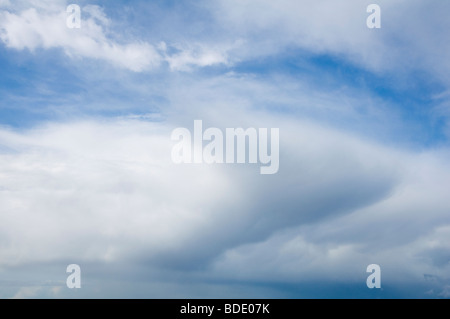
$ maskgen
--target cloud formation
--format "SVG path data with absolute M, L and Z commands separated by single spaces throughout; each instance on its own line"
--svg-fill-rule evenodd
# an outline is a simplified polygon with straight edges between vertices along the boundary
M 103 60 L 118 66 L 134 71 L 141 71 L 150 69 L 159 65 L 161 61 L 160 55 L 153 46 L 145 42 L 137 41 L 125 44 L 121 44 L 108 37 L 105 30 L 110 21 L 98 6 L 90 5 L 83 8 L 82 28 L 76 29 L 71 29 L 66 26 L 67 14 L 63 5 L 52 8 L 29 8 L 19 12 L 11 12 L 4 10 L 0 11 L 1 29 L 0 37 L 7 47 L 19 50 L 27 49 L 31 51 L 41 48 L 45 49 L 60 48 L 69 56 L 75 58 L 79 57 Z
M 358 1 L 222 1 L 200 2 L 196 5 L 136 2 L 137 9 L 123 3 L 123 20 L 116 22 L 118 8 L 106 2 L 82 6 L 82 29 L 66 28 L 66 1 L 0 1 L 0 52 L 5 70 L 0 79 L 6 102 L 0 104 L 0 223 L 0 297 L 30 298 L 41 297 L 215 297 L 230 298 L 374 296 L 365 286 L 367 264 L 380 263 L 383 273 L 381 297 L 449 297 L 450 280 L 450 245 L 448 140 L 442 132 L 448 124 L 448 60 L 446 54 L 447 3 L 430 0 L 426 10 L 420 1 L 382 1 L 382 30 L 369 30 L 365 25 L 367 3 Z M 280 128 L 280 168 L 277 175 L 261 176 L 258 165 L 174 165 L 171 160 L 171 131 L 177 127 L 191 127 L 197 118 L 209 127 Z M 66 265 L 78 262 L 83 269 L 83 289 L 77 292 L 65 289 Z M 35 120 L 32 125 L 13 125 L 35 111 L 49 116 L 44 120 Z M 144 23 L 152 10 L 152 29 Z
M 263 0 L 237 1 L 218 0 L 213 9 L 218 22 L 234 36 L 250 42 L 238 53 L 249 58 L 265 55 L 271 55 L 279 53 L 290 47 L 301 47 L 310 52 L 329 54 L 341 56 L 360 66 L 375 72 L 381 72 L 419 68 L 423 71 L 430 71 L 448 83 L 448 78 L 442 72 L 450 67 L 448 61 L 442 53 L 449 45 L 445 35 L 442 31 L 449 28 L 449 21 L 445 17 L 448 5 L 441 1 L 430 1 L 426 3 L 419 1 L 377 1 L 382 9 L 382 28 L 375 31 L 366 27 L 366 7 L 373 2 L 353 0 L 340 3 L 331 0 L 319 1 L 308 0 L 302 1 L 283 0 L 278 2 Z
M 186 276 L 193 276 L 201 269 L 208 269 L 200 278 L 220 278 L 235 281 L 303 282 L 305 278 L 346 282 L 362 280 L 361 268 L 375 260 L 389 270 L 384 278 L 386 283 L 413 279 L 422 283 L 424 273 L 437 274 L 448 268 L 447 259 L 440 259 L 449 251 L 446 242 L 448 227 L 446 192 L 450 170 L 440 153 L 410 154 L 393 150 L 306 122 L 290 121 L 282 117 L 284 138 L 279 175 L 268 178 L 259 175 L 256 167 L 208 165 L 176 165 L 170 163 L 170 126 L 134 120 L 118 120 L 103 124 L 92 122 L 51 125 L 22 133 L 1 130 L 1 144 L 15 151 L 4 151 L 0 157 L 2 181 L 0 199 L 2 203 L 1 226 L 1 268 L 7 269 L 26 264 L 75 260 L 79 263 L 121 264 L 125 260 L 135 260 L 151 269 L 163 267 L 170 272 L 184 271 Z M 18 296 L 31 292 L 36 290 L 21 290 Z
M 188 70 L 192 65 L 201 67 L 228 63 L 224 50 L 217 50 L 207 47 L 203 44 L 192 44 L 187 43 L 175 44 L 170 49 L 174 54 L 168 54 L 168 44 L 161 42 L 155 46 L 143 40 L 137 39 L 123 43 L 117 41 L 113 32 L 110 27 L 112 23 L 99 5 L 87 5 L 81 8 L 82 16 L 80 28 L 71 29 L 66 26 L 67 19 L 71 13 L 66 12 L 66 1 L 48 2 L 38 3 L 30 1 L 31 7 L 13 10 L 12 6 L 7 2 L 0 6 L 5 8 L 0 11 L 0 40 L 9 48 L 20 50 L 26 49 L 33 51 L 41 48 L 46 49 L 58 48 L 63 50 L 66 55 L 72 58 L 87 58 L 100 60 L 108 62 L 115 66 L 137 72 L 149 71 L 159 66 L 163 61 L 167 62 L 171 70 Z

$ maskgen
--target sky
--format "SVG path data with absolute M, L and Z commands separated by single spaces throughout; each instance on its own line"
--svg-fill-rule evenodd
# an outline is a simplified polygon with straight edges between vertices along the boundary
M 320 0 L 236 0 L 130 1 L 0 0 L 0 298 L 450 298 L 450 61 L 449 18 L 450 3 L 440 0 L 346 1 Z M 279 172 L 271 175 L 261 175 L 257 164 L 175 164 L 171 157 L 173 129 L 183 127 L 193 131 L 194 120 L 202 120 L 204 128 L 279 128 Z M 81 267 L 81 289 L 68 289 L 66 267 L 74 263 Z M 381 7 L 381 28 L 367 28 L 367 5 L 375 3 Z M 68 28 L 66 7 L 72 3 L 81 6 L 81 28 Z M 377 263 L 381 269 L 381 288 L 368 289 L 366 267 Z

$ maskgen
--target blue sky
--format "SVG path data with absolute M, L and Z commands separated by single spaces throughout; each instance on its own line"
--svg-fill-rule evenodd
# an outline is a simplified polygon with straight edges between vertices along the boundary
M 348 0 L 340 4 L 330 0 L 314 1 L 221 0 L 207 1 L 132 1 L 80 1 L 82 28 L 69 30 L 65 25 L 67 1 L 0 0 L 0 263 L 0 298 L 37 298 L 117 297 L 164 298 L 244 297 L 249 298 L 448 298 L 450 294 L 450 227 L 448 189 L 450 66 L 446 54 L 450 47 L 445 31 L 450 27 L 446 14 L 450 6 L 442 1 L 377 1 L 382 10 L 382 29 L 367 29 L 367 1 Z M 280 129 L 280 171 L 272 176 L 260 176 L 252 165 L 174 165 L 171 160 L 171 131 L 177 127 L 191 128 L 195 119 L 201 119 L 206 127 L 275 127 Z M 82 267 L 83 288 L 76 291 L 65 288 L 65 267 L 74 262 Z M 382 267 L 382 290 L 371 290 L 366 287 L 366 266 L 374 262 Z

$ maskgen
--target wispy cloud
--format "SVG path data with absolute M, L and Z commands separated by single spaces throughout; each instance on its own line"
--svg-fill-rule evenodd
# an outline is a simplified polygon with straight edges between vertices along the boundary
M 224 64 L 225 65 L 229 63 L 229 60 L 226 53 L 227 49 L 221 49 L 219 48 L 215 49 L 205 45 L 200 44 L 184 46 L 186 45 L 175 45 L 170 49 L 176 52 L 172 54 L 167 54 L 168 49 L 166 43 L 162 42 L 159 46 L 163 52 L 171 70 L 178 71 L 176 70 L 186 71 L 196 66 L 201 67 Z
M 11 12 L 4 10 L 0 12 L 1 24 L 1 32 L 0 37 L 7 47 L 19 50 L 28 49 L 33 51 L 39 48 L 47 49 L 60 48 L 69 56 L 75 58 L 79 57 L 97 59 L 106 61 L 114 65 L 135 71 L 142 71 L 158 66 L 161 61 L 160 56 L 152 45 L 141 41 L 137 41 L 125 44 L 120 44 L 106 35 L 105 29 L 110 22 L 99 6 L 90 5 L 83 9 L 83 27 L 79 29 L 69 29 L 66 25 L 67 14 L 63 5 L 56 8 L 29 8 L 19 12 Z

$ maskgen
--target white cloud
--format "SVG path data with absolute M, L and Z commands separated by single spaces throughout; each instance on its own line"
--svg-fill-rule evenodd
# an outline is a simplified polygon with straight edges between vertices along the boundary
M 390 271 L 384 280 L 398 280 L 423 277 L 424 272 L 450 277 L 447 269 L 433 265 L 447 249 L 448 226 L 446 215 L 450 205 L 446 194 L 450 169 L 439 152 L 420 155 L 396 151 L 302 121 L 272 117 L 271 121 L 282 123 L 283 144 L 279 174 L 267 180 L 249 166 L 219 166 L 171 165 L 170 152 L 172 143 L 169 139 L 172 125 L 128 120 L 55 124 L 21 133 L 2 130 L 0 134 L 1 143 L 15 152 L 7 151 L 0 155 L 1 170 L 0 261 L 5 269 L 31 263 L 49 263 L 61 261 L 115 264 L 128 260 L 142 259 L 152 267 L 168 269 L 202 267 L 214 260 L 213 267 L 205 276 L 238 280 L 300 281 L 304 278 L 324 278 L 347 281 L 364 279 L 364 272 L 355 274 L 369 263 L 377 262 Z M 240 117 L 250 116 L 260 126 L 267 124 L 263 118 L 241 112 Z
M 150 255 L 182 245 L 184 239 L 204 228 L 214 214 L 210 207 L 222 193 L 234 193 L 229 187 L 226 177 L 211 168 L 194 167 L 188 170 L 175 167 L 170 163 L 170 132 L 162 136 L 157 126 L 131 121 L 107 125 L 81 124 L 51 127 L 23 136 L 2 132 L 3 144 L 12 145 L 20 154 L 2 154 L 2 162 L 13 160 L 10 167 L 2 169 L 2 183 L 3 189 L 0 193 L 2 205 L 2 237 L 14 245 L 6 245 L 1 251 L 2 265 L 20 264 L 29 261 L 41 261 L 72 257 L 82 260 L 101 260 L 112 261 L 129 254 L 145 251 Z M 213 185 L 214 179 L 222 182 Z
M 32 7 L 19 12 L 0 11 L 0 38 L 8 47 L 20 50 L 27 49 L 33 51 L 39 48 L 49 49 L 54 48 L 61 48 L 68 56 L 103 60 L 113 64 L 136 72 L 150 69 L 160 65 L 160 56 L 152 45 L 137 41 L 126 44 L 120 44 L 107 37 L 104 30 L 109 21 L 98 6 L 89 5 L 82 16 L 82 27 L 78 29 L 69 29 L 66 25 L 67 16 L 64 6 L 60 6 L 42 9 Z
M 227 65 L 229 62 L 226 52 L 230 49 L 216 48 L 200 44 L 195 45 L 174 45 L 173 47 L 177 52 L 170 55 L 165 52 L 165 59 L 168 63 L 171 70 L 179 70 L 184 71 L 189 70 L 193 67 L 203 67 L 221 64 Z M 160 47 L 165 51 L 167 51 L 167 45 L 163 42 Z
M 213 47 L 209 45 L 200 43 L 191 43 L 190 38 L 173 46 L 175 53 L 168 54 L 166 45 L 158 47 L 163 51 L 158 51 L 153 45 L 143 40 L 138 39 L 124 43 L 120 43 L 114 40 L 114 34 L 110 28 L 115 24 L 107 16 L 101 7 L 94 5 L 88 5 L 82 8 L 81 15 L 81 29 L 71 29 L 66 26 L 67 15 L 65 8 L 66 1 L 51 2 L 25 1 L 16 11 L 9 8 L 0 11 L 0 39 L 7 47 L 20 50 L 27 49 L 33 51 L 39 48 L 49 49 L 54 48 L 61 48 L 71 58 L 90 58 L 106 61 L 116 66 L 128 69 L 137 72 L 147 71 L 159 66 L 163 60 L 168 63 L 171 70 L 180 70 L 189 71 L 194 67 L 202 67 L 228 63 L 227 51 L 231 49 L 229 45 L 220 44 Z M 7 2 L 2 6 L 7 7 Z
M 247 45 L 234 53 L 242 58 L 251 59 L 260 56 L 272 55 L 293 47 L 301 48 L 308 52 L 337 55 L 369 70 L 377 72 L 395 72 L 416 69 L 434 74 L 447 83 L 450 65 L 444 52 L 448 52 L 449 46 L 444 30 L 450 28 L 450 23 L 446 16 L 449 8 L 448 3 L 439 0 L 425 2 L 417 0 L 411 1 L 377 1 L 381 8 L 382 29 L 368 29 L 366 25 L 367 14 L 366 7 L 373 2 L 354 0 L 339 2 L 331 0 L 319 1 L 310 0 L 302 1 L 283 0 L 279 1 L 261 0 L 240 1 L 236 0 L 217 0 L 217 6 L 211 6 L 217 20 L 226 31 L 224 38 L 231 36 L 247 40 Z

